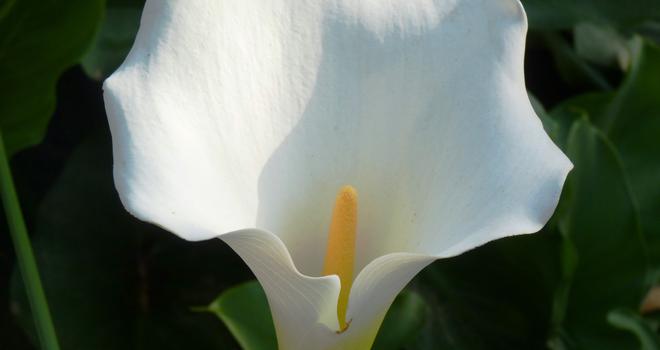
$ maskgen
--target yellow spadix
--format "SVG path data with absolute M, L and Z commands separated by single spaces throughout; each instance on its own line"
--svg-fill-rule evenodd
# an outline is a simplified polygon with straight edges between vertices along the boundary
M 337 308 L 338 319 L 341 331 L 347 330 L 349 322 L 346 321 L 346 313 L 350 291 L 352 285 L 355 254 L 355 247 L 357 223 L 357 212 L 358 200 L 356 190 L 350 186 L 343 186 L 337 195 L 329 231 L 327 249 L 323 272 L 323 275 L 338 275 L 341 283 L 341 288 Z

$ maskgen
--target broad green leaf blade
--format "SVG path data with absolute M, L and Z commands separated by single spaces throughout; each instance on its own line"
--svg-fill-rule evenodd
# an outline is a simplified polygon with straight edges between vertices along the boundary
M 564 277 L 570 279 L 567 298 L 557 298 L 555 308 L 566 310 L 555 314 L 564 318 L 553 320 L 555 324 L 560 324 L 561 328 L 553 342 L 555 348 L 584 349 L 630 349 L 634 340 L 630 335 L 617 331 L 607 323 L 606 318 L 608 311 L 618 307 L 637 308 L 646 292 L 647 280 L 647 261 L 643 238 L 641 234 L 637 212 L 618 154 L 606 137 L 586 120 L 576 121 L 569 135 L 567 149 L 575 168 L 568 181 L 570 207 L 560 221 L 561 231 L 572 245 L 572 252 L 564 254 L 564 259 L 571 259 L 564 272 Z
M 91 49 L 85 56 L 82 61 L 82 65 L 87 75 L 96 80 L 102 80 L 111 74 L 124 60 L 132 46 L 139 26 L 144 0 L 108 0 L 105 15 L 101 28 L 96 37 L 93 45 Z
M 207 311 L 212 312 L 223 321 L 244 350 L 277 350 L 277 341 L 274 326 L 265 293 L 257 281 L 252 281 L 227 290 L 208 306 Z
M 559 253 L 561 238 L 550 226 L 539 233 L 507 238 L 493 242 L 454 258 L 439 260 L 421 273 L 413 282 L 432 308 L 429 323 L 410 349 L 493 350 L 528 349 L 544 349 L 551 318 L 553 294 L 560 276 Z
M 660 337 L 652 328 L 647 321 L 636 312 L 629 309 L 617 309 L 608 313 L 607 319 L 609 323 L 618 328 L 633 333 L 639 341 L 640 345 L 640 350 L 660 350 Z
M 248 350 L 277 350 L 277 342 L 273 323 L 265 293 L 257 281 L 252 281 L 227 290 L 208 306 L 201 309 L 213 313 L 225 323 L 243 349 Z M 407 344 L 413 341 L 424 325 L 428 314 L 428 307 L 422 298 L 417 294 L 411 291 L 404 291 L 394 301 L 384 320 L 374 345 L 373 349 L 380 350 L 392 350 L 401 349 Z
M 567 127 L 572 121 L 571 113 L 587 113 L 594 124 L 604 132 L 614 145 L 621 157 L 625 173 L 631 188 L 635 202 L 639 208 L 643 232 L 649 248 L 650 263 L 656 271 L 656 275 L 660 274 L 660 180 L 660 160 L 660 100 L 660 47 L 654 44 L 637 40 L 638 49 L 622 87 L 613 93 L 601 93 L 582 95 L 564 102 L 552 111 L 551 115 L 560 125 L 560 140 L 565 139 Z
M 78 0 L 56 1 L 20 0 L 3 4 L 0 20 L 0 128 L 5 136 L 7 150 L 10 155 L 21 149 L 39 143 L 43 136 L 49 120 L 55 108 L 55 90 L 57 79 L 65 69 L 77 63 L 93 39 L 103 12 L 103 0 Z
M 652 263 L 656 270 L 660 270 L 660 47 L 645 41 L 636 56 L 628 76 L 606 111 L 596 121 L 612 141 L 620 153 L 624 166 L 641 213 L 642 226 L 649 244 Z

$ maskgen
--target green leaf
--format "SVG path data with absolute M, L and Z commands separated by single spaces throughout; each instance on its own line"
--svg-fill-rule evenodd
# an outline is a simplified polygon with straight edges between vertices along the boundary
M 564 151 L 566 150 L 569 134 L 574 122 L 584 118 L 591 118 L 599 115 L 603 113 L 613 98 L 614 94 L 610 92 L 596 92 L 582 95 L 565 100 L 553 109 L 550 113 L 551 118 L 557 123 L 557 137 L 555 140 Z
M 574 44 L 576 54 L 587 61 L 603 66 L 617 66 L 623 70 L 627 70 L 631 62 L 633 53 L 630 40 L 625 37 L 612 26 L 599 25 L 584 22 L 576 25 L 574 29 Z
M 429 322 L 410 349 L 500 350 L 517 349 L 544 349 L 551 318 L 553 294 L 560 277 L 559 251 L 561 242 L 560 237 L 550 225 L 540 233 L 507 238 L 495 241 L 457 257 L 438 261 L 423 271 L 413 282 L 415 287 L 420 290 L 432 311 Z
M 649 248 L 650 263 L 656 271 L 656 280 L 660 279 L 660 194 L 660 164 L 657 160 L 660 153 L 660 100 L 660 62 L 660 47 L 652 43 L 636 40 L 637 50 L 627 76 L 622 86 L 615 93 L 598 93 L 579 96 L 564 102 L 551 112 L 552 117 L 560 124 L 560 141 L 567 133 L 568 127 L 574 118 L 570 117 L 571 113 L 586 113 L 597 127 L 601 129 L 614 145 L 621 158 L 625 174 L 631 188 L 635 202 L 638 208 L 643 232 Z
M 642 36 L 646 39 L 656 44 L 660 44 L 660 21 L 648 21 L 643 24 L 637 28 L 637 33 Z
M 273 323 L 265 294 L 257 280 L 229 289 L 223 293 L 207 307 L 197 309 L 197 310 L 212 312 L 225 323 L 243 349 L 248 350 L 262 350 L 277 349 L 277 342 Z M 395 299 L 384 320 L 374 344 L 373 349 L 380 350 L 393 350 L 400 349 L 415 338 L 425 323 L 429 309 L 422 298 L 412 291 L 404 291 Z
M 82 60 L 82 65 L 86 73 L 94 79 L 101 80 L 105 78 L 118 68 L 125 58 L 132 47 L 139 25 L 142 9 L 144 5 L 144 0 L 109 0 L 101 28 L 96 37 L 92 48 Z
M 561 77 L 572 86 L 598 88 L 596 89 L 607 91 L 612 89 L 611 85 L 605 77 L 596 69 L 578 55 L 562 36 L 556 33 L 548 32 L 543 36 L 548 47 L 551 51 Z
M 630 71 L 624 83 L 605 110 L 595 122 L 608 136 L 621 154 L 625 171 L 629 178 L 633 193 L 640 210 L 642 225 L 649 244 L 652 263 L 656 270 L 660 270 L 660 163 L 659 159 L 660 149 L 660 47 L 645 41 L 640 47 L 640 52 L 636 55 Z
M 630 349 L 634 339 L 628 334 L 616 331 L 605 321 L 608 311 L 618 307 L 637 308 L 647 289 L 647 259 L 636 208 L 617 152 L 605 136 L 584 118 L 574 123 L 568 138 L 567 152 L 575 167 L 568 181 L 568 193 L 570 205 L 560 221 L 560 228 L 568 246 L 562 255 L 564 260 L 563 283 L 560 287 L 555 303 L 553 348 L 586 349 Z
M 624 3 L 619 0 L 522 0 L 529 18 L 530 25 L 534 28 L 553 29 L 567 29 L 580 22 L 586 21 L 607 24 L 622 27 L 633 27 L 646 21 L 660 18 L 660 3 L 655 0 L 630 0 Z
M 65 69 L 77 63 L 93 39 L 103 12 L 103 0 L 78 0 L 56 1 L 22 0 L 5 2 L 0 8 L 0 87 L 3 91 L 0 95 L 0 128 L 5 136 L 7 150 L 10 155 L 22 149 L 39 143 L 43 137 L 46 127 L 55 107 L 55 89 L 57 80 Z
M 618 328 L 633 333 L 639 341 L 640 345 L 640 350 L 660 350 L 660 338 L 647 321 L 636 312 L 629 309 L 618 309 L 610 312 L 607 317 L 609 323 Z
M 113 183 L 111 147 L 109 134 L 94 132 L 71 156 L 61 175 L 41 204 L 36 220 L 32 241 L 62 349 L 77 350 L 156 349 L 160 350 L 237 348 L 231 335 L 213 315 L 191 312 L 191 306 L 204 304 L 224 289 L 250 277 L 249 271 L 235 254 L 219 240 L 203 242 L 187 242 L 157 228 L 140 222 L 125 211 L 118 199 Z M 29 320 L 30 315 L 19 278 L 15 274 L 12 296 L 14 308 L 20 320 Z
M 277 350 L 277 341 L 274 326 L 265 293 L 260 285 L 257 281 L 252 281 L 242 285 L 229 289 L 224 292 L 205 309 L 213 313 L 222 320 L 244 350 Z
M 3 3 L 0 3 L 0 20 L 4 19 L 4 18 L 15 4 L 17 0 L 3 0 Z
M 416 338 L 426 324 L 430 311 L 428 306 L 422 297 L 417 293 L 410 291 L 405 291 L 398 295 L 389 310 L 384 320 L 374 344 L 373 350 L 396 350 L 401 349 L 404 345 L 409 344 Z

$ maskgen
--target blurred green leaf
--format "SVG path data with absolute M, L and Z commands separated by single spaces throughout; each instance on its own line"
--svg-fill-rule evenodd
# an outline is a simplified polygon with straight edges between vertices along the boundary
M 642 36 L 646 39 L 651 41 L 658 45 L 660 44 L 660 20 L 656 21 L 649 21 L 644 23 L 637 28 L 636 32 Z
M 406 290 L 397 296 L 386 316 L 373 346 L 373 350 L 398 350 L 409 344 L 416 338 L 427 321 L 430 311 L 424 299 L 418 294 L 412 291 Z
M 560 228 L 568 245 L 563 254 L 564 263 L 563 282 L 555 301 L 554 333 L 551 343 L 553 349 L 629 349 L 634 340 L 629 334 L 615 331 L 606 321 L 606 315 L 611 309 L 619 307 L 637 308 L 647 290 L 647 263 L 645 247 L 639 224 L 638 215 L 623 169 L 622 163 L 615 149 L 603 134 L 584 118 L 574 123 L 568 138 L 567 152 L 576 167 L 569 178 L 567 188 L 570 205 L 560 221 Z
M 647 321 L 636 312 L 629 309 L 619 309 L 608 312 L 607 319 L 609 323 L 618 328 L 630 332 L 636 336 L 640 344 L 639 350 L 660 350 L 660 338 Z
M 257 280 L 226 290 L 213 302 L 208 307 L 200 309 L 213 313 L 225 323 L 243 349 L 248 350 L 261 350 L 278 349 L 274 327 L 265 293 Z M 413 340 L 424 325 L 428 312 L 428 308 L 422 297 L 411 291 L 404 291 L 395 299 L 384 320 L 374 344 L 373 349 L 378 350 L 393 350 L 400 349 Z
M 410 349 L 485 350 L 544 349 L 550 324 L 554 292 L 560 277 L 559 251 L 561 240 L 551 224 L 538 234 L 507 238 L 493 242 L 457 257 L 438 261 L 423 271 L 413 282 L 427 301 L 432 311 L 429 321 Z
M 614 93 L 610 92 L 598 92 L 594 93 L 590 93 L 574 97 L 564 101 L 555 107 L 550 113 L 551 118 L 558 124 L 557 131 L 558 136 L 555 140 L 561 148 L 565 151 L 567 146 L 569 134 L 574 123 L 582 118 L 588 118 L 602 114 L 606 110 L 607 106 L 613 98 Z
M 579 111 L 586 113 L 593 122 L 612 142 L 621 158 L 624 170 L 638 208 L 642 226 L 649 250 L 649 256 L 652 267 L 656 270 L 656 281 L 660 276 L 660 180 L 660 163 L 658 159 L 660 152 L 660 80 L 660 48 L 655 44 L 637 39 L 635 43 L 636 50 L 627 76 L 621 87 L 615 93 L 598 93 L 579 96 L 562 103 L 551 112 L 552 118 L 560 124 L 560 141 L 571 123 L 569 114 Z
M 656 0 L 630 0 L 624 3 L 619 0 L 522 0 L 529 18 L 530 26 L 534 28 L 551 29 L 570 29 L 577 23 L 586 21 L 613 25 L 621 27 L 632 27 L 649 20 L 660 19 L 660 3 Z
M 104 0 L 78 0 L 56 1 L 22 0 L 5 2 L 0 8 L 0 128 L 5 136 L 7 150 L 10 155 L 22 149 L 39 143 L 43 137 L 46 127 L 55 107 L 55 90 L 57 79 L 65 69 L 77 63 L 93 39 L 103 12 Z
M 603 66 L 616 66 L 623 70 L 627 70 L 632 60 L 632 49 L 630 40 L 625 37 L 612 26 L 598 25 L 591 23 L 583 22 L 576 25 L 574 29 L 574 45 L 576 54 L 580 57 L 590 62 Z
M 608 136 L 619 151 L 637 203 L 640 209 L 642 224 L 650 249 L 652 265 L 660 271 L 660 104 L 660 47 L 645 41 L 639 48 L 640 52 L 636 55 L 626 80 L 604 112 L 594 121 Z
M 214 297 L 220 291 L 249 277 L 249 271 L 232 251 L 218 239 L 205 242 L 186 242 L 151 225 L 140 223 L 122 208 L 113 185 L 111 148 L 109 135 L 95 132 L 74 152 L 58 180 L 40 206 L 34 231 L 33 242 L 46 293 L 48 297 L 62 349 L 77 350 L 156 349 L 160 350 L 201 349 L 230 349 L 238 347 L 229 333 L 213 315 L 192 312 L 189 307 L 203 304 Z M 18 276 L 15 273 L 13 287 L 13 308 L 22 320 L 29 320 L 29 311 Z
M 86 73 L 94 79 L 101 80 L 110 75 L 123 61 L 132 47 L 139 26 L 142 9 L 144 5 L 144 0 L 108 0 L 104 17 L 101 28 L 96 37 L 92 48 L 82 60 L 82 65 Z
M 563 80 L 572 86 L 594 88 L 605 91 L 612 90 L 610 82 L 605 78 L 601 72 L 593 67 L 581 57 L 576 52 L 562 36 L 556 33 L 548 32 L 543 35 L 547 46 L 551 52 L 558 70 Z
M 210 304 L 206 310 L 213 313 L 222 320 L 244 350 L 277 350 L 277 341 L 274 326 L 265 293 L 260 285 L 257 281 L 252 281 L 242 285 L 229 289 L 224 292 L 214 301 Z
M 0 21 L 7 15 L 17 0 L 2 0 L 4 1 L 0 3 Z

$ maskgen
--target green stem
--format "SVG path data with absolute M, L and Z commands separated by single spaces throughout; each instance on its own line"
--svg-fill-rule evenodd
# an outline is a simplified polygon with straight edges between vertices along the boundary
M 17 261 L 24 283 L 42 350 L 60 350 L 46 299 L 41 282 L 31 245 L 27 232 L 14 186 L 11 173 L 7 154 L 5 150 L 4 141 L 0 131 L 0 192 L 14 246 Z

